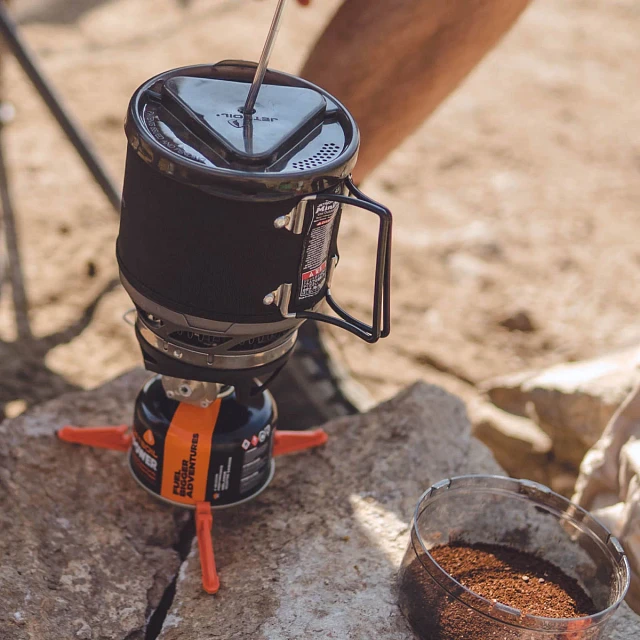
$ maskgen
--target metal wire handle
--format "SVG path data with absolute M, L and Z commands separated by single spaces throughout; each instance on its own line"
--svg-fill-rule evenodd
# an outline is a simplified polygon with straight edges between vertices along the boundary
M 348 331 L 369 343 L 375 343 L 381 338 L 387 337 L 390 332 L 390 287 L 392 214 L 387 208 L 362 193 L 354 184 L 349 177 L 345 183 L 351 196 L 324 194 L 318 194 L 313 201 L 332 201 L 366 210 L 376 215 L 379 220 L 379 226 L 371 326 L 355 318 L 338 305 L 329 288 L 326 294 L 327 303 L 337 317 L 316 312 L 304 311 L 296 313 L 295 317 L 328 323 Z

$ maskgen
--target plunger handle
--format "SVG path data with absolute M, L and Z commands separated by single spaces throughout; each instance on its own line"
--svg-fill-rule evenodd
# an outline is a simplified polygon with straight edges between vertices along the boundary
M 57 434 L 58 438 L 66 442 L 106 449 L 127 452 L 131 445 L 132 436 L 127 425 L 100 427 L 77 427 L 67 425 L 58 430 Z
M 198 543 L 202 576 L 202 584 L 205 591 L 210 594 L 216 594 L 220 587 L 220 582 L 215 563 L 215 559 L 211 532 L 213 523 L 213 517 L 210 503 L 206 502 L 198 502 L 196 505 L 195 517 L 196 523 L 196 532 Z

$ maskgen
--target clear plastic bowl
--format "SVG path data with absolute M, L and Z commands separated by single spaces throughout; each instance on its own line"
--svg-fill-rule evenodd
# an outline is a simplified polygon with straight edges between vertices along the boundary
M 628 561 L 618 541 L 586 511 L 542 485 L 528 481 L 495 476 L 465 476 L 442 481 L 432 486 L 419 500 L 411 530 L 411 537 L 398 577 L 400 607 L 421 640 L 592 640 L 607 638 L 605 627 L 624 598 L 629 587 L 630 573 Z M 433 547 L 452 542 L 471 544 L 482 543 L 508 546 L 540 557 L 552 563 L 576 580 L 593 601 L 598 612 L 588 617 L 562 619 L 533 616 L 482 597 L 466 588 L 441 568 L 428 551 Z

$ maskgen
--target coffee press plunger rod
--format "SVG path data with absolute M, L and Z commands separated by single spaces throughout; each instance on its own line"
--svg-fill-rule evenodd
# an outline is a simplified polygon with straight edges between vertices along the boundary
M 267 68 L 275 43 L 279 30 L 282 17 L 287 1 L 288 0 L 279 0 L 263 50 L 243 111 L 245 116 L 249 116 L 253 113 L 258 94 L 263 83 Z

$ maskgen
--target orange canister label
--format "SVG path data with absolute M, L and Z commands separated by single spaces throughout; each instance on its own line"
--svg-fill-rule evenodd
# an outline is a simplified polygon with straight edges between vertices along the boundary
M 182 403 L 178 407 L 173 417 L 165 438 L 161 491 L 163 497 L 172 501 L 192 505 L 199 501 L 204 501 L 209 470 L 213 434 L 220 409 L 221 400 L 217 400 L 208 407 L 204 408 Z

